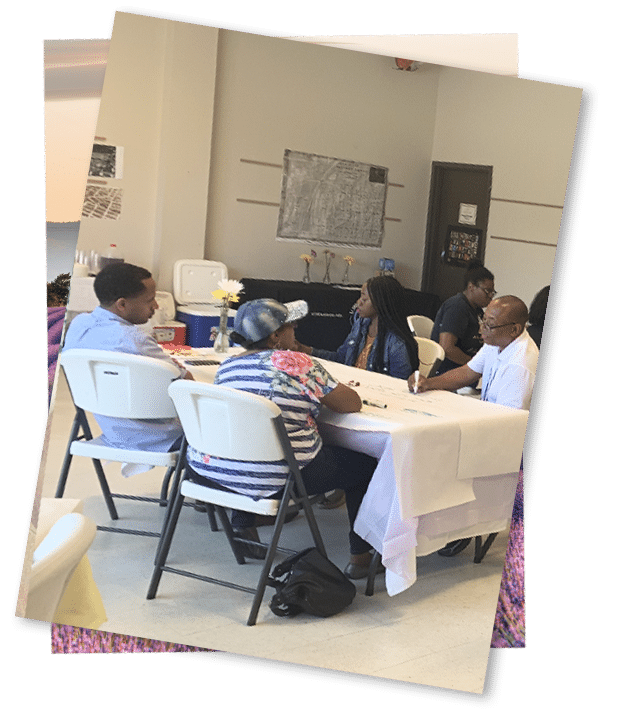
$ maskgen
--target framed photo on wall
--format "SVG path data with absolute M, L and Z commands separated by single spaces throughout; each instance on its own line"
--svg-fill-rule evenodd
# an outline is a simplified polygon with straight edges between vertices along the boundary
M 481 257 L 481 243 L 484 230 L 470 227 L 452 226 L 448 226 L 443 257 L 444 262 L 455 266 L 466 267 L 470 260 Z

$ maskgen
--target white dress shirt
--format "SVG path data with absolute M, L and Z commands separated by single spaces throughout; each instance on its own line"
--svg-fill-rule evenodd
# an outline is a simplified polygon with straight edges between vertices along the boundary
M 505 406 L 529 410 L 539 352 L 537 347 L 525 329 L 520 336 L 501 351 L 498 346 L 486 345 L 466 364 L 475 372 L 482 374 L 482 386 L 481 399 Z

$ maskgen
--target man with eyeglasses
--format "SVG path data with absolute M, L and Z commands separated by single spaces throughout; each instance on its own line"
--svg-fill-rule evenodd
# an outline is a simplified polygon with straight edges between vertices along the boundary
M 481 335 L 484 345 L 468 363 L 438 376 L 426 379 L 420 376 L 415 386 L 414 374 L 408 379 L 409 391 L 423 392 L 431 390 L 443 390 L 452 391 L 475 384 L 482 377 L 481 400 L 529 411 L 539 351 L 526 329 L 528 310 L 524 302 L 515 296 L 504 296 L 490 301 L 481 323 Z M 470 538 L 449 542 L 445 547 L 438 551 L 439 555 L 450 556 L 458 554 L 469 544 Z
M 491 301 L 485 311 L 480 329 L 483 346 L 477 354 L 466 364 L 438 376 L 427 379 L 420 377 L 416 391 L 443 390 L 453 391 L 476 383 L 482 377 L 481 400 L 521 409 L 529 410 L 538 356 L 538 349 L 526 330 L 528 311 L 524 302 L 515 296 L 504 296 Z M 410 392 L 415 390 L 414 375 L 408 381 Z
M 496 294 L 494 287 L 494 275 L 478 260 L 471 260 L 464 276 L 464 289 L 444 302 L 439 309 L 436 316 L 430 338 L 441 345 L 445 353 L 445 357 L 435 373 L 439 375 L 468 363 L 483 345 L 479 330 L 479 324 L 484 314 L 484 310 Z

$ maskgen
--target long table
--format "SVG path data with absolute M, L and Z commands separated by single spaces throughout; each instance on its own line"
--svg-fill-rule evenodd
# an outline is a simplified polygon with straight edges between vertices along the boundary
M 322 408 L 319 419 L 319 429 L 326 443 L 332 443 L 376 456 L 378 464 L 354 525 L 354 530 L 381 553 L 386 570 L 386 586 L 389 594 L 394 595 L 410 587 L 416 581 L 416 557 L 434 552 L 455 538 L 482 535 L 507 529 L 511 515 L 524 442 L 528 412 L 500 406 L 449 392 L 434 391 L 416 395 L 410 393 L 406 381 L 320 359 L 335 379 L 352 386 L 367 403 L 359 413 L 341 414 Z M 212 382 L 217 368 L 217 361 L 230 355 L 214 355 L 212 350 L 193 350 L 192 356 L 214 360 L 215 364 L 200 366 L 187 364 L 197 380 Z
M 329 372 L 342 383 L 352 382 L 363 399 L 386 407 L 365 405 L 360 413 L 337 414 L 325 409 L 320 413 L 320 431 L 326 441 L 377 456 L 378 464 L 354 524 L 354 530 L 381 553 L 386 570 L 386 590 L 393 595 L 406 589 L 416 581 L 416 557 L 434 552 L 456 538 L 488 534 L 506 529 L 509 525 L 523 448 L 528 413 L 448 392 L 434 391 L 414 396 L 409 392 L 406 381 L 330 362 L 322 361 Z

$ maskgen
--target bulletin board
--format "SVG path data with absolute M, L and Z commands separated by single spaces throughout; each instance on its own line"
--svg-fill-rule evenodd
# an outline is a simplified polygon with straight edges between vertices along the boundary
M 276 236 L 278 240 L 290 240 L 308 243 L 356 248 L 380 248 L 384 237 L 385 206 L 387 189 L 388 169 L 381 166 L 306 153 L 286 149 L 284 153 L 280 209 Z

